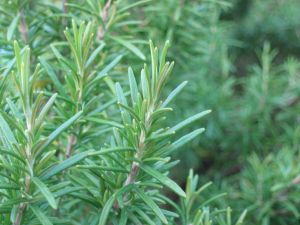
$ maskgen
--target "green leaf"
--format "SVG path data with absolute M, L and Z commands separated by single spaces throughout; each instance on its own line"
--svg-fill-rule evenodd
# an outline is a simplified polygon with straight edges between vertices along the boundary
M 147 76 L 146 73 L 145 69 L 142 69 L 141 74 L 141 82 L 142 90 L 143 98 L 149 100 L 150 100 L 151 96 L 150 89 L 150 81 L 149 81 Z
M 130 42 L 119 38 L 114 37 L 110 37 L 117 42 L 122 45 L 133 53 L 142 60 L 145 60 L 146 58 L 144 54 L 142 53 L 140 49 L 139 49 L 134 45 Z
M 43 225 L 53 225 L 53 224 L 49 219 L 39 208 L 32 206 L 30 206 L 30 208 L 34 214 L 41 223 Z
M 6 147 L 12 149 L 13 147 L 13 145 L 17 144 L 17 142 L 12 131 L 9 126 L 5 120 L 0 113 L 0 139 L 4 145 Z
M 119 14 L 123 12 L 127 11 L 132 8 L 136 7 L 140 5 L 145 4 L 152 1 L 153 0 L 140 0 L 142 1 L 138 1 L 131 4 L 129 4 L 122 8 L 117 11 L 117 14 Z
M 150 47 L 151 62 L 152 80 L 152 91 L 156 90 L 157 83 L 158 79 L 158 48 L 156 47 L 154 47 L 153 43 L 150 39 L 149 43 Z
M 22 61 L 21 57 L 21 53 L 19 45 L 17 41 L 14 41 L 14 49 L 15 57 L 17 65 L 17 70 L 20 71 L 21 69 L 21 59 Z M 24 52 L 25 50 L 26 49 L 28 48 L 24 48 Z
M 122 209 L 124 210 L 121 210 L 121 217 L 119 221 L 119 225 L 126 225 L 128 220 L 128 211 L 127 213 L 126 209 Z
M 119 55 L 102 70 L 99 72 L 97 76 L 100 77 L 104 76 L 106 74 L 119 63 L 123 56 L 124 55 Z
M 11 156 L 15 158 L 16 159 L 17 159 L 25 164 L 26 164 L 26 163 L 25 159 L 21 156 L 12 151 L 0 149 L 0 154 L 1 152 L 4 156 L 4 153 L 6 156 L 6 154 Z
M 198 195 L 207 188 L 211 185 L 212 185 L 212 182 L 209 182 L 199 188 L 195 193 L 197 195 Z
M 43 57 L 39 57 L 39 60 L 41 64 L 52 81 L 56 89 L 59 91 L 60 95 L 66 95 L 65 89 L 64 88 L 60 81 L 58 79 L 53 68 Z
M 169 150 L 168 149 L 168 154 L 169 154 L 173 152 L 177 149 L 179 148 L 196 137 L 197 136 L 205 131 L 204 127 L 199 129 L 195 130 L 190 133 L 187 134 L 183 136 L 179 139 L 173 143 L 172 144 Z
M 21 113 L 17 108 L 17 107 L 13 101 L 9 98 L 6 98 L 7 103 L 10 109 L 11 113 L 14 118 L 15 122 L 17 120 L 22 121 L 23 118 Z M 8 116 L 8 114 L 5 115 Z
M 124 104 L 122 105 L 128 106 L 128 104 L 122 88 L 119 83 L 116 83 L 116 88 L 115 86 L 117 96 L 118 102 Z
M 168 39 L 165 43 L 161 56 L 160 61 L 159 71 L 160 69 L 161 71 L 164 66 L 165 64 L 165 61 L 168 49 L 170 47 L 170 43 Z
M 51 207 L 54 209 L 57 209 L 57 204 L 54 197 L 46 185 L 36 177 L 33 177 L 32 180 L 33 182 L 37 187 L 46 199 Z
M 182 197 L 186 197 L 186 195 L 184 191 L 183 191 L 179 185 L 178 185 L 172 180 L 166 176 L 162 174 L 154 169 L 146 165 L 140 165 L 140 168 L 146 173 L 156 179 L 161 183 L 172 190 L 180 196 Z
M 156 215 L 164 224 L 168 224 L 168 222 L 166 218 L 160 209 L 155 202 L 142 191 L 138 189 L 135 189 L 135 191 L 140 198 L 151 208 Z
M 1 182 L 0 185 L 0 189 L 11 189 L 16 190 L 20 189 L 17 185 L 9 184 Z
M 137 84 L 133 71 L 131 67 L 129 67 L 128 70 L 129 85 L 130 85 L 131 98 L 133 103 L 137 103 L 138 99 L 138 92 L 139 94 Z
M 102 50 L 104 48 L 105 44 L 105 43 L 102 42 L 92 53 L 86 63 L 85 66 L 86 67 L 90 66 L 94 61 L 95 59 Z
M 39 150 L 40 151 L 41 151 L 51 144 L 62 132 L 70 126 L 82 115 L 82 111 L 81 111 L 77 113 L 56 129 L 56 130 L 51 133 L 47 139 L 47 140 L 42 146 Z
M 6 68 L 5 69 L 3 73 L 2 72 L 2 77 L 5 78 L 10 74 L 10 72 L 15 64 L 16 63 L 16 59 L 14 56 L 14 58 L 6 63 L 7 66 L 2 69 Z M 23 51 L 24 50 L 20 51 L 23 52 Z M 2 83 L 4 81 L 3 79 Z
M 112 195 L 109 199 L 105 204 L 102 210 L 99 221 L 98 225 L 107 225 L 107 223 L 106 222 L 111 209 L 115 200 L 115 195 Z
M 97 17 L 99 15 L 94 12 L 90 10 L 80 6 L 80 5 L 77 4 L 67 3 L 65 5 L 70 8 L 74 8 L 89 14 L 93 15 Z
M 7 33 L 7 40 L 9 41 L 11 40 L 16 29 L 19 21 L 20 16 L 18 14 L 12 21 L 8 28 Z
M 118 103 L 120 103 L 125 106 L 128 106 L 128 104 L 122 88 L 119 83 L 116 83 L 115 88 L 116 93 L 117 97 Z M 124 123 L 130 123 L 130 116 L 128 112 L 122 108 L 121 107 L 122 118 Z
M 185 81 L 183 82 L 174 89 L 169 95 L 166 100 L 162 103 L 161 108 L 163 108 L 167 106 L 182 90 L 186 85 L 189 82 Z
M 101 213 L 98 225 L 107 225 L 106 221 L 107 221 L 108 216 L 115 201 L 117 197 L 118 196 L 124 193 L 128 192 L 135 187 L 132 185 L 128 185 L 120 189 L 116 192 L 108 199 L 103 208 Z
M 89 152 L 90 157 L 91 156 L 96 155 L 101 155 L 113 153 L 118 152 L 131 151 L 135 151 L 135 149 L 130 147 L 114 147 L 116 148 L 112 148 L 102 149 L 98 151 L 93 151 Z
M 1 206 L 0 204 L 0 212 L 1 216 L 3 214 L 10 214 L 11 212 L 11 207 L 7 206 Z
M 36 120 L 36 126 L 39 127 L 42 123 L 45 117 L 49 110 L 52 106 L 57 96 L 57 93 L 56 93 L 51 96 L 51 97 L 44 106 L 40 112 Z
M 210 113 L 211 111 L 212 110 L 207 110 L 202 112 L 201 112 L 195 115 L 190 117 L 183 121 L 178 124 L 170 129 L 170 131 L 177 131 L 190 124 L 201 118 L 206 115 Z
M 111 167 L 102 166 L 94 165 L 79 165 L 75 167 L 83 169 L 88 169 L 92 170 L 93 169 L 99 171 L 109 171 L 114 172 L 127 173 L 130 171 L 123 168 Z
M 134 206 L 130 206 L 132 207 L 132 211 L 135 211 L 137 215 L 139 215 L 141 218 L 142 219 L 146 222 L 147 225 L 156 225 L 152 218 L 151 218 L 146 214 L 148 213 L 139 208 Z
M 42 176 L 42 180 L 44 180 L 48 179 L 62 171 L 76 164 L 88 156 L 90 152 L 88 151 L 80 153 L 79 153 L 63 161 L 57 165 L 45 171 Z
M 51 48 L 54 54 L 60 63 L 68 68 L 75 73 L 76 73 L 77 70 L 75 65 L 69 61 L 64 57 L 60 54 L 60 53 L 56 48 L 54 45 L 50 45 Z
M 247 210 L 244 210 L 240 217 L 239 218 L 236 224 L 237 225 L 241 225 L 243 222 L 246 216 L 247 212 Z
M 222 194 L 215 195 L 204 202 L 200 205 L 201 208 L 206 206 L 211 202 L 215 201 L 217 199 L 227 195 L 227 193 L 220 193 Z
M 44 154 L 43 155 L 39 160 L 38 166 L 37 164 L 35 168 L 36 173 L 40 173 L 40 171 L 41 169 L 46 167 L 47 163 L 50 161 L 57 151 L 58 150 L 51 150 L 53 151 L 48 151 Z
M 87 121 L 91 121 L 96 123 L 98 124 L 109 125 L 113 127 L 122 128 L 123 128 L 125 127 L 121 124 L 117 122 L 113 121 L 106 120 L 92 117 L 90 117 L 86 118 Z

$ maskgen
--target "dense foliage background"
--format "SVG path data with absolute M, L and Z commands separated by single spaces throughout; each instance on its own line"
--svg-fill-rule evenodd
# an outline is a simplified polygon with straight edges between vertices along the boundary
M 149 62 L 151 58 L 148 48 L 150 38 L 161 50 L 168 39 L 171 44 L 167 58 L 175 62 L 173 73 L 162 94 L 165 98 L 180 83 L 187 80 L 186 88 L 171 104 L 175 111 L 160 123 L 169 126 L 197 113 L 209 109 L 213 110 L 209 115 L 178 132 L 181 136 L 203 126 L 206 131 L 172 155 L 175 159 L 180 159 L 180 163 L 171 170 L 171 177 L 184 188 L 186 184 L 186 177 L 192 180 L 191 167 L 199 177 L 199 184 L 204 185 L 211 180 L 214 184 L 202 192 L 198 200 L 203 205 L 210 204 L 210 208 L 226 208 L 229 204 L 234 212 L 234 222 L 247 208 L 247 214 L 244 224 L 281 225 L 295 225 L 300 223 L 300 129 L 299 125 L 300 99 L 300 0 L 161 0 L 143 1 L 125 0 L 113 1 L 107 9 L 103 8 L 100 22 L 95 1 L 74 0 L 64 1 L 15 0 L 0 2 L 0 36 L 1 72 L 5 73 L 14 53 L 12 41 L 17 40 L 22 47 L 28 44 L 32 51 L 31 63 L 35 64 L 39 62 L 43 68 L 42 77 L 36 85 L 44 88 L 46 93 L 54 90 L 62 97 L 54 110 L 56 121 L 45 129 L 48 133 L 64 121 L 79 113 L 81 105 L 86 105 L 94 113 L 101 113 L 101 118 L 91 120 L 104 126 L 100 132 L 92 125 L 85 132 L 86 121 L 78 120 L 69 133 L 58 141 L 67 147 L 66 139 L 78 149 L 87 149 L 105 142 L 116 143 L 108 138 L 110 124 L 106 124 L 102 121 L 109 117 L 103 109 L 94 109 L 94 103 L 98 101 L 112 111 L 112 116 L 118 115 L 112 99 L 115 93 L 114 84 L 128 85 L 127 68 L 130 64 L 136 74 L 142 67 L 141 61 Z M 54 74 L 58 74 L 61 81 L 71 73 L 67 63 L 59 60 L 75 58 L 78 53 L 65 47 L 73 41 L 63 35 L 65 27 L 72 29 L 72 19 L 79 25 L 81 20 L 88 21 L 94 20 L 97 26 L 106 28 L 97 30 L 97 44 L 103 41 L 106 45 L 100 48 L 101 61 L 90 64 L 100 77 L 109 71 L 110 75 L 94 85 L 99 87 L 95 90 L 87 90 L 87 94 L 80 99 L 75 89 L 76 85 L 66 78 L 66 85 L 62 87 Z M 68 179 L 72 182 L 82 185 L 85 176 L 92 176 L 75 170 Z M 65 210 L 81 206 L 75 201 L 69 203 Z M 176 202 L 180 202 L 177 196 L 167 192 L 168 196 Z M 87 224 L 93 219 L 84 217 L 80 222 Z M 72 218 L 81 218 L 76 210 Z M 89 68 L 82 68 L 83 73 L 90 73 Z M 1 104 L 8 109 L 3 97 Z M 57 145 L 57 149 L 62 152 L 63 146 Z M 96 185 L 91 180 L 88 187 Z M 81 52 L 86 51 L 86 46 L 82 46 Z M 98 1 L 104 4 L 112 1 Z M 94 203 L 86 195 L 86 200 Z M 219 219 L 219 224 L 227 224 Z M 63 8 L 62 2 L 67 3 Z

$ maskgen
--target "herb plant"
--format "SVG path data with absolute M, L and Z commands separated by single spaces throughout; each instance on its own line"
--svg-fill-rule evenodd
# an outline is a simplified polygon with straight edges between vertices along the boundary
M 130 66 L 127 71 L 128 77 L 124 80 L 125 64 L 117 67 L 123 57 L 130 61 L 130 53 L 144 60 L 145 56 L 135 45 L 113 32 L 119 19 L 127 16 L 126 11 L 148 1 L 143 1 L 118 8 L 122 3 L 110 1 L 88 1 L 88 7 L 98 11 L 88 15 L 86 6 L 65 1 L 62 9 L 64 14 L 58 15 L 59 10 L 54 3 L 12 1 L 2 5 L 9 8 L 3 17 L 17 14 L 8 27 L 6 36 L 7 44 L 1 50 L 7 52 L 0 60 L 4 65 L 1 70 L 1 87 L 0 136 L 1 140 L 0 157 L 0 220 L 2 225 L 41 224 L 45 225 L 58 224 L 204 224 L 231 224 L 231 213 L 229 208 L 224 212 L 220 210 L 210 210 L 208 205 L 214 198 L 196 206 L 197 197 L 208 185 L 198 189 L 198 177 L 191 172 L 188 178 L 186 190 L 169 177 L 169 172 L 179 161 L 172 161 L 171 157 L 173 153 L 203 132 L 203 127 L 179 136 L 176 134 L 207 114 L 210 110 L 203 111 L 187 118 L 177 124 L 170 124 L 166 119 L 174 110 L 168 106 L 187 84 L 186 80 L 168 93 L 164 90 L 175 64 L 166 60 L 169 44 L 168 40 L 161 52 L 150 42 L 151 65 L 144 64 L 139 80 Z M 70 21 L 73 14 L 80 15 L 90 22 Z M 19 43 L 14 40 L 12 49 L 10 45 L 12 38 L 20 38 Z M 72 28 L 67 27 L 62 35 L 61 23 Z M 52 26 L 52 32 L 49 36 L 46 31 Z M 245 213 L 236 222 L 241 224 Z M 42 20 L 29 20 L 34 16 Z M 169 193 L 173 193 L 177 196 L 169 197 Z M 46 5 L 50 9 L 44 12 Z
M 299 223 L 299 167 L 297 163 L 299 152 L 299 75 L 300 67 L 298 50 L 299 44 L 297 1 L 217 0 L 8 0 L 0 3 L 0 225 L 55 224 L 116 224 L 137 224 L 228 225 L 239 224 L 287 225 Z

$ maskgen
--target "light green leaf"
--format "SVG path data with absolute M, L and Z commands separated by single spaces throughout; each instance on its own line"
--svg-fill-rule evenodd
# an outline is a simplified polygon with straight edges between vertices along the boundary
M 93 117 L 89 117 L 85 119 L 88 121 L 94 122 L 98 124 L 109 125 L 113 127 L 121 128 L 125 127 L 123 125 L 117 122 L 113 121 L 105 120 L 106 119 L 101 119 Z
M 211 111 L 212 110 L 207 110 L 202 112 L 201 112 L 195 115 L 190 117 L 183 121 L 178 124 L 170 129 L 170 131 L 177 131 L 190 124 L 201 118 L 206 115 L 210 113 Z
M 195 130 L 190 133 L 187 134 L 183 136 L 179 139 L 173 143 L 172 144 L 169 150 L 168 149 L 168 154 L 172 153 L 174 151 L 182 146 L 193 139 L 197 136 L 205 131 L 204 127 L 199 129 Z
M 109 214 L 115 200 L 115 195 L 112 195 L 109 199 L 105 204 L 103 208 L 100 216 L 99 223 L 98 225 L 106 225 L 107 218 Z
M 40 151 L 41 151 L 51 144 L 62 132 L 70 126 L 81 116 L 82 112 L 83 111 L 80 111 L 73 116 L 64 123 L 51 133 L 47 139 L 47 140 L 42 146 L 39 150 Z
M 222 194 L 215 195 L 204 202 L 200 205 L 200 209 L 201 208 L 208 205 L 210 203 L 214 201 L 215 201 L 215 200 L 227 195 L 227 193 L 220 193 Z
M 11 40 L 16 29 L 19 21 L 20 16 L 18 14 L 12 21 L 8 28 L 7 33 L 7 40 L 9 41 Z
M 23 118 L 21 113 L 17 108 L 16 104 L 9 98 L 6 98 L 7 103 L 11 111 L 11 113 L 15 120 L 19 119 L 17 120 L 22 121 Z
M 6 63 L 6 67 L 3 67 L 3 69 L 5 68 L 4 72 L 2 73 L 2 77 L 5 78 L 10 74 L 10 72 L 15 64 L 16 63 L 16 59 L 14 56 L 14 58 Z M 21 53 L 25 50 L 23 49 L 22 49 Z
M 118 103 L 120 103 L 125 106 L 128 106 L 128 104 L 122 88 L 119 83 L 116 83 L 115 88 L 116 93 L 117 97 Z M 130 116 L 128 112 L 122 108 L 121 107 L 122 118 L 124 123 L 130 123 Z
M 39 127 L 42 123 L 45 117 L 49 110 L 52 106 L 57 96 L 57 93 L 56 93 L 51 96 L 51 97 L 44 106 L 40 112 L 36 120 L 36 126 Z
M 121 210 L 121 217 L 119 221 L 119 225 L 126 225 L 128 220 L 128 211 L 127 213 L 126 209 L 122 209 L 124 210 Z
M 131 67 L 129 67 L 128 70 L 129 85 L 130 85 L 131 98 L 133 103 L 137 103 L 138 99 L 138 89 L 135 77 L 133 71 Z
M 183 82 L 174 89 L 169 95 L 166 100 L 162 103 L 161 108 L 163 108 L 169 104 L 182 90 L 185 87 L 187 83 L 187 81 L 185 81 Z
M 142 68 L 141 75 L 141 80 L 142 92 L 144 99 L 150 100 L 151 96 L 150 91 L 150 81 L 149 81 L 144 68 L 143 70 Z
M 165 65 L 165 61 L 168 49 L 170 47 L 170 43 L 168 39 L 165 43 L 163 50 L 161 55 L 160 62 L 159 70 L 162 70 L 163 66 Z
M 89 155 L 90 152 L 88 151 L 80 153 L 79 153 L 63 161 L 57 165 L 53 167 L 48 170 L 45 171 L 42 176 L 42 180 L 44 180 L 48 179 L 62 171 L 78 163 Z
M 39 190 L 43 195 L 45 197 L 49 204 L 53 209 L 57 209 L 57 204 L 54 197 L 46 185 L 36 177 L 33 177 L 32 180 L 35 185 L 36 185 Z
M 41 223 L 43 225 L 53 225 L 53 224 L 49 219 L 40 209 L 36 207 L 30 206 L 30 208 L 37 218 Z
M 119 38 L 114 37 L 110 37 L 114 40 L 125 47 L 132 52 L 141 59 L 144 60 L 146 59 L 145 55 L 142 53 L 140 49 L 139 49 L 134 45 L 130 42 Z
M 2 116 L 0 113 L 0 140 L 3 142 L 4 146 L 11 149 L 11 147 L 12 149 L 14 144 L 17 144 L 17 142 L 15 138 L 13 133 L 8 124 Z
M 52 67 L 43 57 L 39 57 L 39 60 L 42 66 L 45 70 L 48 75 L 52 81 L 55 87 L 59 91 L 60 95 L 66 95 L 65 89 L 64 88 L 60 81 L 58 79 L 53 68 Z
M 103 41 L 92 53 L 86 63 L 85 66 L 86 67 L 90 66 L 94 61 L 95 59 L 102 50 L 104 48 L 105 44 Z
M 128 106 L 128 104 L 122 88 L 119 83 L 116 83 L 116 88 L 115 86 L 117 96 L 118 102 L 124 104 L 122 105 Z
M 23 163 L 26 164 L 26 163 L 25 159 L 21 156 L 12 151 L 8 150 L 0 149 L 0 153 L 7 155 L 9 155 L 15 158 L 16 159 L 17 159 Z
M 212 182 L 209 182 L 199 188 L 195 193 L 197 195 L 198 195 L 203 191 L 209 187 L 211 184 L 212 186 Z
M 72 70 L 75 74 L 77 70 L 75 64 L 69 61 L 64 57 L 61 54 L 56 48 L 54 45 L 50 45 L 51 48 L 54 54 L 60 63 L 65 66 L 71 70 Z
M 98 151 L 92 151 L 88 154 L 91 156 L 96 155 L 101 155 L 113 153 L 118 152 L 131 151 L 135 151 L 135 149 L 134 148 L 126 147 L 114 147 L 116 148 L 112 148 L 102 149 Z
M 243 222 L 246 216 L 247 212 L 247 210 L 244 210 L 240 217 L 239 218 L 236 224 L 237 225 L 241 225 Z
M 172 180 L 166 176 L 162 174 L 154 169 L 146 165 L 140 165 L 140 168 L 146 173 L 156 179 L 161 183 L 172 190 L 180 196 L 185 197 L 186 197 L 186 195 L 184 191 L 183 191 L 179 185 L 178 185 Z
M 106 74 L 119 63 L 123 56 L 124 55 L 119 55 L 102 70 L 99 72 L 97 76 L 100 77 L 104 76 Z
M 14 49 L 15 57 L 17 65 L 17 70 L 20 71 L 21 69 L 21 60 L 22 62 L 21 55 L 21 51 L 19 45 L 17 41 L 14 41 Z M 26 51 L 24 50 L 28 48 L 26 46 L 23 50 Z

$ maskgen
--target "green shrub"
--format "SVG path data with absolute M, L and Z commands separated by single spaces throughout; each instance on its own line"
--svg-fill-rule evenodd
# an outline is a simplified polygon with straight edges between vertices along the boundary
M 132 24 L 129 17 L 129 10 L 147 3 L 146 1 L 135 3 L 112 1 L 36 1 L 14 1 L 4 2 L 1 6 L 2 43 L 1 68 L 0 154 L 0 223 L 4 225 L 39 224 L 47 225 L 58 224 L 190 224 L 208 225 L 212 224 L 231 225 L 231 209 L 221 210 L 210 209 L 209 204 L 214 198 L 203 201 L 201 205 L 197 204 L 199 195 L 208 185 L 198 188 L 198 176 L 190 173 L 185 191 L 168 176 L 171 169 L 177 165 L 179 161 L 172 161 L 171 156 L 178 149 L 202 133 L 204 129 L 199 127 L 191 132 L 179 132 L 210 112 L 209 110 L 198 113 L 176 124 L 164 121 L 173 110 L 168 105 L 186 85 L 185 81 L 168 93 L 164 87 L 174 67 L 174 63 L 166 60 L 169 41 L 160 52 L 150 41 L 151 63 L 149 67 L 145 63 L 138 80 L 130 66 L 127 72 L 130 61 L 139 68 L 136 58 L 147 59 L 135 43 L 144 43 L 126 34 L 135 35 L 126 28 Z M 243 213 L 235 224 L 241 224 L 246 213 Z M 87 24 L 79 20 L 88 20 Z M 71 26 L 66 28 L 63 35 L 64 26 Z M 127 22 L 121 21 L 128 18 Z
M 258 46 L 262 47 L 264 41 L 267 40 L 274 46 L 281 49 L 281 53 L 285 55 L 292 54 L 290 53 L 299 55 L 299 16 L 298 9 L 300 5 L 299 1 L 295 0 L 281 1 L 274 1 L 270 0 L 262 1 L 257 0 L 247 1 L 240 0 L 240 5 L 237 4 L 236 11 L 232 13 L 232 19 L 240 21 L 235 24 L 234 33 L 236 37 L 244 43 L 245 50 L 250 50 Z M 242 16 L 238 13 L 244 10 Z M 247 54 L 247 51 L 243 51 L 243 54 Z
M 240 224 L 248 210 L 245 224 L 281 225 L 298 223 L 299 192 L 296 180 L 299 173 L 297 165 L 299 142 L 299 89 L 298 28 L 297 1 L 183 0 L 142 1 L 124 0 L 11 0 L 0 3 L 0 168 L 0 224 L 176 224 L 223 225 Z M 148 51 L 148 39 L 154 40 L 158 48 L 151 43 Z M 205 127 L 206 131 L 200 136 L 202 130 L 198 127 Z M 207 113 L 212 110 L 209 116 L 199 119 Z M 166 53 L 170 41 L 172 47 Z M 210 186 L 211 180 L 218 185 Z M 235 212 L 233 216 L 229 204 Z
M 249 215 L 256 215 L 247 218 L 248 224 L 262 224 L 266 225 L 271 224 L 295 224 L 299 223 L 299 202 L 297 197 L 299 194 L 299 163 L 298 165 L 299 155 L 298 151 L 294 151 L 288 147 L 283 147 L 280 152 L 274 154 L 272 153 L 263 159 L 262 159 L 256 154 L 251 155 L 239 179 L 233 178 L 236 182 L 233 189 L 229 192 L 231 196 L 230 196 L 235 202 L 235 207 L 240 208 L 247 207 Z

